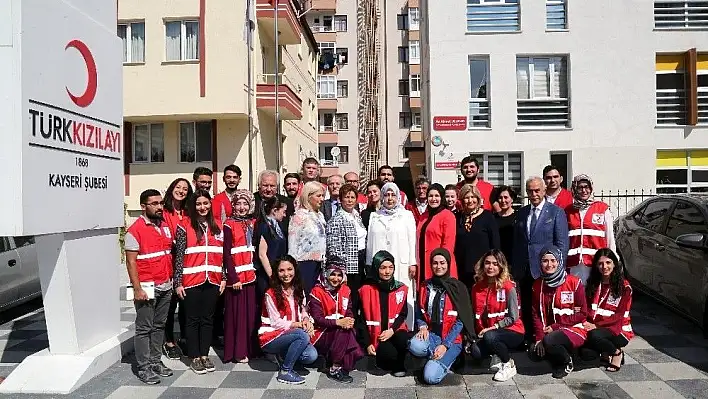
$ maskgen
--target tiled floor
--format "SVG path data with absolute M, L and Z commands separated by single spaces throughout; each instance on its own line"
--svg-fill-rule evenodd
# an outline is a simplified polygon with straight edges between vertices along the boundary
M 708 398 L 708 340 L 703 339 L 700 330 L 644 296 L 636 295 L 632 313 L 634 329 L 638 333 L 626 350 L 626 364 L 619 373 L 609 373 L 598 367 L 587 367 L 574 372 L 562 381 L 551 378 L 550 369 L 545 363 L 532 363 L 523 352 L 514 355 L 519 373 L 513 380 L 503 383 L 494 383 L 484 369 L 468 367 L 461 373 L 448 376 L 440 386 L 430 387 L 417 383 L 413 377 L 397 378 L 377 372 L 367 361 L 360 361 L 359 370 L 353 372 L 354 384 L 341 386 L 315 370 L 309 370 L 306 384 L 299 386 L 284 386 L 275 381 L 276 367 L 268 361 L 256 360 L 247 365 L 223 364 L 213 352 L 218 371 L 201 376 L 193 374 L 184 362 L 165 360 L 166 364 L 175 370 L 175 375 L 154 386 L 143 385 L 134 375 L 131 366 L 133 357 L 129 356 L 69 396 L 79 398 L 143 399 L 160 398 L 270 398 L 345 399 L 378 398 L 513 398 Z M 0 326 L 0 375 L 7 375 L 25 356 L 48 346 L 42 311 L 39 310 Z M 132 320 L 134 311 L 129 303 L 124 303 L 122 319 L 127 326 Z M 10 395 L 3 398 L 35 398 L 39 395 Z

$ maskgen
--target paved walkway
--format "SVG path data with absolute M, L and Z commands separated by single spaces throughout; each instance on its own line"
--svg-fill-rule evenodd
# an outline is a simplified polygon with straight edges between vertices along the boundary
M 697 328 L 646 297 L 637 294 L 632 313 L 634 329 L 638 334 L 627 348 L 626 364 L 619 373 L 609 373 L 597 367 L 590 367 L 572 373 L 562 381 L 550 377 L 550 368 L 544 363 L 531 363 L 525 353 L 514 354 L 519 373 L 514 379 L 504 383 L 494 383 L 484 369 L 467 368 L 464 373 L 448 376 L 441 386 L 431 387 L 419 385 L 412 377 L 398 378 L 378 373 L 362 361 L 359 371 L 352 372 L 355 382 L 349 386 L 333 382 L 315 370 L 311 370 L 306 377 L 307 383 L 300 386 L 284 386 L 275 381 L 276 366 L 266 361 L 255 361 L 248 365 L 222 364 L 214 354 L 217 371 L 203 376 L 194 375 L 183 362 L 166 360 L 166 364 L 175 370 L 175 375 L 157 386 L 147 386 L 138 381 L 131 370 L 132 356 L 127 357 L 68 397 L 81 398 L 142 399 L 165 398 L 241 398 L 245 399 L 268 398 L 344 398 L 348 399 L 371 398 L 543 398 L 555 399 L 576 398 L 708 398 L 708 343 Z M 6 375 L 26 356 L 48 346 L 42 309 L 0 326 L 0 375 Z M 134 312 L 127 302 L 122 309 L 124 323 L 131 323 Z M 39 398 L 52 396 L 30 395 L 9 395 L 2 398 Z

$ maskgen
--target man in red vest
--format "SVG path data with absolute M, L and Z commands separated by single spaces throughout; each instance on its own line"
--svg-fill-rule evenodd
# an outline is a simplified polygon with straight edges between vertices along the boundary
M 160 192 L 154 189 L 150 189 L 141 193 L 140 198 L 142 214 L 128 229 L 124 238 L 124 246 L 128 276 L 133 289 L 133 295 L 136 312 L 134 346 L 139 379 L 146 384 L 160 384 L 160 377 L 168 377 L 173 375 L 172 370 L 165 366 L 161 359 L 164 331 L 172 294 L 172 277 L 173 269 L 171 252 L 173 239 L 169 226 L 163 220 L 163 200 Z
M 223 173 L 223 181 L 225 185 L 225 190 L 215 196 L 212 200 L 212 209 L 215 219 L 219 221 L 223 224 L 226 220 L 232 216 L 232 209 L 231 200 L 241 181 L 242 173 L 241 169 L 236 165 L 231 164 L 225 167 Z
M 415 189 L 416 197 L 413 201 L 408 203 L 404 208 L 412 212 L 416 225 L 420 219 L 422 214 L 426 211 L 427 207 L 427 193 L 430 183 L 428 179 L 424 177 L 421 177 L 416 180 L 415 185 Z
M 593 183 L 589 176 L 582 174 L 574 177 L 571 188 L 574 198 L 574 202 L 566 208 L 569 234 L 569 248 L 567 262 L 567 267 L 570 273 L 580 278 L 585 285 L 591 271 L 593 258 L 598 249 L 609 248 L 616 252 L 613 225 L 613 217 L 608 205 L 601 201 L 595 201 L 593 197 Z
M 564 210 L 573 203 L 573 196 L 569 191 L 562 187 L 562 185 L 564 178 L 557 167 L 553 165 L 547 165 L 543 170 L 543 178 L 546 184 L 546 190 L 545 197 L 546 201 L 554 204 Z
M 460 168 L 463 178 L 457 185 L 458 193 L 464 184 L 469 184 L 478 188 L 483 199 L 483 208 L 490 211 L 492 210 L 492 204 L 490 200 L 491 193 L 494 187 L 493 185 L 483 180 L 478 176 L 479 172 L 479 164 L 477 159 L 470 155 L 469 155 L 460 160 Z M 457 209 L 462 207 L 458 204 Z

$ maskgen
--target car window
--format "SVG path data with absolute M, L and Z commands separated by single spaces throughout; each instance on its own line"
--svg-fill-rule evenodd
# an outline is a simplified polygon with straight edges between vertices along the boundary
M 34 236 L 16 236 L 18 237 L 14 237 L 14 240 L 16 248 L 20 248 L 26 246 L 31 245 L 35 243 Z
M 674 239 L 683 234 L 698 233 L 708 233 L 708 226 L 706 225 L 706 221 L 701 211 L 695 206 L 687 202 L 679 201 L 672 212 L 667 224 L 666 235 L 671 238 Z
M 646 209 L 646 205 L 644 206 L 643 206 L 639 209 L 632 215 L 632 217 L 636 223 L 640 225 L 644 210 Z
M 0 253 L 6 252 L 6 251 L 10 250 L 9 241 L 7 238 L 8 237 L 0 237 Z
M 670 208 L 672 204 L 672 201 L 666 200 L 658 200 L 649 203 L 645 208 L 640 219 L 637 224 L 647 229 L 660 233 L 661 228 Z

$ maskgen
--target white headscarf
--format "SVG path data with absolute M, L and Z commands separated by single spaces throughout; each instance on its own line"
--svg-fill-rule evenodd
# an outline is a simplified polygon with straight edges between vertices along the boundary
M 387 182 L 389 183 L 384 184 L 381 190 L 381 194 L 382 198 L 381 203 L 381 208 L 377 212 L 383 215 L 393 215 L 401 209 L 403 209 L 400 198 L 400 190 L 396 184 L 392 182 Z M 382 197 L 386 197 L 385 196 L 388 191 L 393 191 L 395 198 L 396 202 L 394 206 L 390 209 L 386 207 L 386 200 Z

